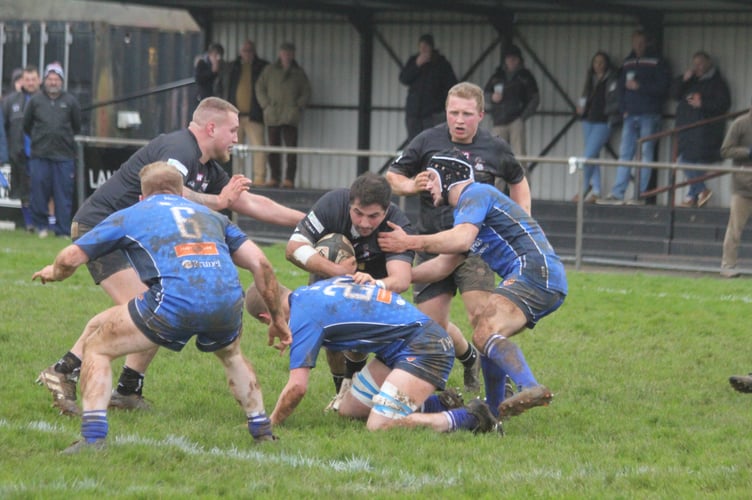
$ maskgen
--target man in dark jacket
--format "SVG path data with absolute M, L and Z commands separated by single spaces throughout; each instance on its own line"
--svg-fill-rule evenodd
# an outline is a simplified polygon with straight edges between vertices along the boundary
M 623 63 L 619 79 L 620 107 L 623 118 L 623 124 L 619 159 L 623 161 L 632 161 L 635 155 L 638 139 L 656 133 L 659 128 L 664 102 L 668 94 L 670 83 L 670 75 L 667 63 L 654 46 L 651 37 L 642 30 L 636 30 L 632 36 L 632 50 Z M 631 178 L 631 168 L 627 166 L 618 166 L 616 179 L 610 193 L 603 201 L 609 204 L 623 204 L 626 192 Z M 652 168 L 639 168 L 639 181 L 635 181 L 637 194 L 647 191 L 652 173 Z M 641 147 L 641 162 L 653 162 L 655 157 L 655 141 L 645 141 Z M 644 204 L 644 200 L 640 199 L 637 203 Z
M 226 80 L 226 94 L 225 98 L 239 109 L 239 142 L 244 142 L 252 146 L 261 146 L 265 144 L 264 135 L 263 112 L 254 90 L 257 81 L 268 61 L 257 56 L 254 41 L 246 40 L 240 50 L 240 54 L 229 67 L 229 74 Z M 258 186 L 263 186 L 266 180 L 266 154 L 262 152 L 253 152 L 253 183 Z
M 400 82 L 409 87 L 406 102 L 406 126 L 408 135 L 407 144 L 422 131 L 445 121 L 444 104 L 448 92 L 458 81 L 450 63 L 435 47 L 433 36 L 429 34 L 423 34 L 419 39 L 419 52 L 410 57 L 400 73 L 399 78 Z
M 698 51 L 693 55 L 691 67 L 675 78 L 672 87 L 672 98 L 677 101 L 675 127 L 682 127 L 726 113 L 730 107 L 730 94 L 729 87 L 719 71 L 714 65 L 710 55 L 703 51 Z M 725 120 L 714 122 L 680 131 L 678 135 L 678 162 L 706 164 L 720 160 L 720 147 L 723 141 L 725 128 Z M 703 181 L 690 184 L 687 196 L 680 205 L 686 207 L 702 207 L 707 203 L 712 194 Z M 685 176 L 688 181 L 705 175 L 705 171 L 695 170 L 685 170 Z
M 30 200 L 33 224 L 38 230 L 39 237 L 46 237 L 48 233 L 48 204 L 50 197 L 54 199 L 56 223 L 54 229 L 55 235 L 70 237 L 75 173 L 75 161 L 77 150 L 74 136 L 81 131 L 81 114 L 79 102 L 73 95 L 63 90 L 64 71 L 59 63 L 50 63 L 45 70 L 43 91 L 36 94 L 28 102 L 24 111 L 23 130 L 31 138 L 31 153 L 29 161 L 29 167 L 31 182 L 31 196 Z
M 24 109 L 31 97 L 38 92 L 40 84 L 38 69 L 34 66 L 28 65 L 22 71 L 20 90 L 7 95 L 2 99 L 2 109 L 9 153 L 9 160 L 11 167 L 11 198 L 21 199 L 22 212 L 27 230 L 33 230 L 33 226 L 29 204 L 30 182 L 28 167 L 28 159 L 30 155 L 30 140 L 24 133 L 23 127 Z
M 521 50 L 516 45 L 510 45 L 503 50 L 502 57 L 503 64 L 498 67 L 486 84 L 484 91 L 489 113 L 492 117 L 493 127 L 493 135 L 499 137 L 509 143 L 514 154 L 518 156 L 526 155 L 526 145 L 525 122 L 537 110 L 540 100 L 537 83 L 531 72 L 525 68 Z

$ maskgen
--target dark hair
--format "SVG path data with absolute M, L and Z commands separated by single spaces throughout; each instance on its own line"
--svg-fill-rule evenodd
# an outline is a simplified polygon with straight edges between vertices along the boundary
M 390 204 L 392 192 L 389 184 L 385 177 L 376 174 L 372 172 L 366 172 L 355 179 L 350 188 L 350 195 L 349 200 L 351 204 L 358 200 L 360 204 L 365 206 L 373 204 L 378 204 L 386 211 Z
M 212 43 L 207 47 L 207 52 L 215 52 L 219 54 L 221 58 L 222 57 L 224 56 L 224 49 L 222 45 L 218 43 Z
M 509 56 L 514 56 L 518 57 L 523 62 L 523 58 L 521 50 L 519 47 L 513 44 L 510 44 L 503 49 L 502 54 L 502 61 Z
M 435 44 L 433 35 L 429 33 L 426 33 L 421 35 L 419 39 L 419 43 L 421 42 L 425 43 L 431 47 L 431 48 L 435 48 Z
M 23 68 L 23 72 L 26 73 L 35 73 L 39 74 L 39 70 L 38 70 L 37 66 L 30 64 Z
M 593 75 L 594 77 L 593 62 L 596 57 L 600 56 L 604 58 L 606 65 L 605 72 L 607 73 L 614 68 L 613 67 L 611 60 L 607 53 L 605 51 L 599 50 L 592 56 L 588 70 L 587 69 L 585 84 L 583 91 L 583 96 L 588 97 L 593 93 L 594 88 Z

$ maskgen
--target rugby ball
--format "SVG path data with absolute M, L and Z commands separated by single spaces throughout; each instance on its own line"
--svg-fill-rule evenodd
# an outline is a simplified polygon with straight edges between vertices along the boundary
M 331 233 L 323 236 L 318 240 L 314 246 L 315 250 L 322 256 L 328 260 L 335 263 L 339 263 L 347 258 L 355 255 L 354 249 L 348 238 L 342 234 L 336 233 Z M 309 278 L 309 284 L 326 278 L 312 273 Z

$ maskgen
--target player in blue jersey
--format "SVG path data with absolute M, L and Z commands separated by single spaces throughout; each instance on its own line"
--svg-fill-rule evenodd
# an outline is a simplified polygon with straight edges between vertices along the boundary
M 353 384 L 340 403 L 338 412 L 341 416 L 366 419 L 369 431 L 396 426 L 428 426 L 439 431 L 466 429 L 485 433 L 496 428 L 497 423 L 486 403 L 476 399 L 464 407 L 450 408 L 440 396 L 433 394 L 436 389 L 443 389 L 453 364 L 454 354 L 453 343 L 444 329 L 396 293 L 373 284 L 357 284 L 351 276 L 341 276 L 319 281 L 291 292 L 283 288 L 281 303 L 292 333 L 290 349 L 290 376 L 270 417 L 274 425 L 280 424 L 294 411 L 306 393 L 311 368 L 315 367 L 319 351 L 323 347 L 333 351 L 373 352 L 376 356 L 353 378 Z M 265 323 L 271 321 L 267 309 L 256 288 L 253 284 L 246 293 L 246 308 L 251 315 Z M 418 409 L 425 413 L 418 416 Z
M 461 152 L 455 150 L 434 155 L 428 165 L 428 187 L 436 207 L 446 203 L 454 208 L 454 228 L 429 235 L 408 235 L 397 226 L 392 225 L 393 231 L 380 233 L 379 245 L 387 251 L 416 250 L 442 254 L 413 268 L 413 281 L 421 283 L 432 282 L 448 276 L 470 253 L 479 256 L 503 279 L 493 293 L 486 296 L 481 311 L 474 323 L 473 342 L 481 354 L 481 366 L 486 382 L 487 401 L 492 408 L 497 407 L 500 417 L 516 415 L 530 408 L 548 404 L 552 398 L 551 391 L 537 382 L 520 349 L 508 339 L 528 327 L 533 328 L 538 320 L 556 310 L 562 303 L 567 293 L 567 285 L 564 267 L 538 224 L 523 208 L 492 186 L 475 182 L 472 166 Z M 503 381 L 508 374 L 522 391 L 504 400 Z
M 273 440 L 270 420 L 266 415 L 256 376 L 250 363 L 240 351 L 240 335 L 242 331 L 243 292 L 235 264 L 250 271 L 271 314 L 269 342 L 279 337 L 281 350 L 290 342 L 290 333 L 281 309 L 279 288 L 270 263 L 260 249 L 223 215 L 182 197 L 183 175 L 167 162 L 156 162 L 143 168 L 140 173 L 144 201 L 114 213 L 59 253 L 54 262 L 33 275 L 43 283 L 62 280 L 73 274 L 77 267 L 117 249 L 124 251 L 148 290 L 124 304 L 114 306 L 95 316 L 87 324 L 83 332 L 84 352 L 81 375 L 83 392 L 82 438 L 65 451 L 72 453 L 88 446 L 102 448 L 108 432 L 107 409 L 112 390 L 111 363 L 113 359 L 130 353 L 148 351 L 159 345 L 179 352 L 191 337 L 196 336 L 196 347 L 202 351 L 215 353 L 225 368 L 231 392 L 246 412 L 249 430 L 256 441 Z
M 72 235 L 74 241 L 111 214 L 139 202 L 141 191 L 139 173 L 144 166 L 157 161 L 167 161 L 183 173 L 183 197 L 216 210 L 230 209 L 238 213 L 270 223 L 294 227 L 304 214 L 299 211 L 280 205 L 269 198 L 247 191 L 249 180 L 241 175 L 228 176 L 220 164 L 229 161 L 233 145 L 237 143 L 238 111 L 235 106 L 219 98 L 212 97 L 203 100 L 194 111 L 191 122 L 187 128 L 159 136 L 137 151 L 103 184 L 85 200 L 73 218 Z M 87 267 L 93 279 L 112 299 L 115 304 L 123 304 L 146 290 L 146 285 L 141 281 L 122 251 L 117 250 L 88 262 Z M 51 391 L 55 407 L 65 414 L 80 414 L 76 401 L 76 384 L 81 364 L 83 339 L 79 339 L 58 361 L 41 372 L 37 380 Z M 152 351 L 135 353 L 126 357 L 117 387 L 110 402 L 111 407 L 126 409 L 141 409 L 149 407 L 142 395 L 145 373 L 157 350 L 156 346 Z

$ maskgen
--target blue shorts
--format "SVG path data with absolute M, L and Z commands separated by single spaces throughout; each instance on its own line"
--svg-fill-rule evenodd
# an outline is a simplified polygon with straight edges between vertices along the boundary
M 515 304 L 525 315 L 528 321 L 526 326 L 532 330 L 539 320 L 558 309 L 564 301 L 565 294 L 548 288 L 533 280 L 527 279 L 524 274 L 508 278 L 501 282 L 494 292 L 506 298 Z
M 454 363 L 455 353 L 453 343 L 446 331 L 434 321 L 416 327 L 417 333 L 402 343 L 398 343 L 391 349 L 378 353 L 377 358 L 391 369 L 401 369 L 421 379 L 430 383 L 439 389 L 443 390 Z
M 239 308 L 235 304 L 227 306 L 237 310 L 237 326 L 223 330 L 209 331 L 199 328 L 185 328 L 172 324 L 156 311 L 157 307 L 152 294 L 147 293 L 128 302 L 128 310 L 131 318 L 140 331 L 151 341 L 156 344 L 174 351 L 181 351 L 191 337 L 196 336 L 196 346 L 200 351 L 207 352 L 217 351 L 229 345 L 238 338 L 242 329 L 242 301 Z M 234 310 L 228 312 L 234 315 Z

